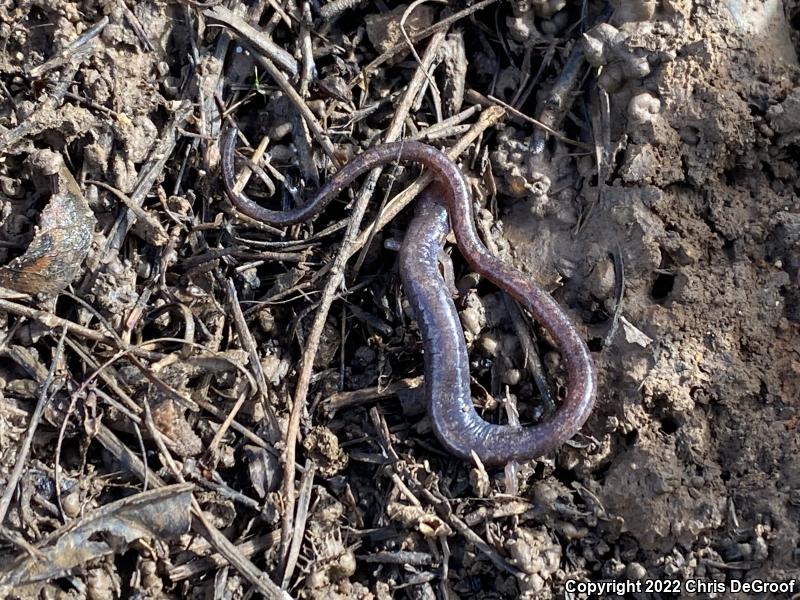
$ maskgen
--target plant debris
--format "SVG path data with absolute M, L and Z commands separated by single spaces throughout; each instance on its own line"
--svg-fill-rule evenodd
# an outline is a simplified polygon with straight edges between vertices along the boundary
M 568 581 L 635 580 L 795 581 L 800 571 L 800 37 L 798 2 L 590 2 L 491 0 L 389 4 L 378 1 L 283 2 L 24 0 L 0 3 L 0 521 L 0 595 L 4 598 L 435 598 L 564 598 Z M 219 166 L 219 133 L 235 125 L 237 185 L 270 210 L 296 208 L 355 155 L 379 143 L 410 138 L 436 145 L 460 165 L 474 196 L 476 227 L 488 248 L 551 291 L 589 344 L 599 374 L 597 407 L 581 432 L 551 455 L 500 470 L 456 460 L 437 443 L 426 412 L 419 332 L 398 279 L 396 252 L 411 216 L 408 206 L 432 177 L 413 165 L 389 165 L 365 176 L 311 221 L 279 230 L 239 214 L 226 198 Z M 564 398 L 564 363 L 547 335 L 521 308 L 475 274 L 455 252 L 441 260 L 466 334 L 475 407 L 489 422 L 534 424 Z

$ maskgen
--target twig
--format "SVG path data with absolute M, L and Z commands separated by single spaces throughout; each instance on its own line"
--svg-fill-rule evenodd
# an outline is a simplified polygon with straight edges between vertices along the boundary
M 278 453 L 260 437 L 241 424 L 234 420 L 231 424 L 230 427 L 248 439 L 251 443 L 276 455 Z M 219 420 L 224 420 L 227 415 L 212 404 L 200 398 L 196 398 L 195 400 L 200 408 L 206 411 Z
M 530 53 L 526 49 L 525 60 L 522 70 L 524 74 L 523 80 L 520 83 L 518 91 L 511 100 L 510 104 L 516 107 L 523 105 L 536 85 L 538 84 L 547 68 L 549 68 L 556 51 L 558 40 L 553 40 L 546 51 L 534 76 L 530 77 L 531 66 L 530 61 Z
M 428 77 L 428 69 L 437 57 L 438 51 L 446 36 L 446 29 L 433 34 L 423 57 L 419 62 L 418 67 L 401 100 L 386 135 L 386 141 L 392 141 L 400 136 L 400 124 L 404 122 L 420 89 L 425 85 Z M 353 276 L 357 276 L 363 263 L 375 232 L 374 231 L 354 265 Z
M 412 43 L 428 37 L 437 32 L 448 29 L 450 25 L 498 1 L 499 0 L 481 0 L 473 5 L 446 18 L 424 29 L 409 36 Z M 362 69 L 361 73 L 348 85 L 351 89 L 357 85 L 366 75 L 398 54 L 407 50 L 408 45 L 405 39 L 385 51 L 379 56 Z
M 442 139 L 460 136 L 469 131 L 470 125 L 464 124 L 462 125 L 455 125 L 444 128 L 438 128 L 432 131 L 427 131 L 422 134 L 420 138 L 415 135 L 415 139 L 423 139 L 426 141 L 430 142 Z
M 391 476 L 392 481 L 396 486 L 399 492 L 403 494 L 413 505 L 419 508 L 423 507 L 422 503 L 406 484 L 397 472 L 393 472 Z
M 188 305 L 179 302 L 171 304 L 165 304 L 154 309 L 146 315 L 151 321 L 168 312 L 176 308 L 182 318 L 184 326 L 183 344 L 179 354 L 181 358 L 186 359 L 190 357 L 195 337 L 194 315 Z
M 399 24 L 400 29 L 409 49 L 417 63 L 423 70 L 426 79 L 433 89 L 437 88 L 432 76 L 428 72 L 428 66 L 423 64 L 422 60 L 419 56 L 406 30 L 405 24 L 407 19 L 417 6 L 429 1 L 445 4 L 449 4 L 447 0 L 414 0 L 411 4 L 406 7 L 402 14 Z
M 106 334 L 62 318 L 48 312 L 32 308 L 3 299 L 0 299 L 0 309 L 16 315 L 33 319 L 50 328 L 60 328 L 69 333 L 97 342 L 106 344 L 113 346 L 117 346 L 117 340 L 114 335 Z M 152 353 L 138 348 L 137 354 L 148 357 L 152 357 Z
M 517 568 L 513 566 L 493 548 L 469 527 L 464 521 L 448 510 L 443 510 L 440 503 L 435 504 L 439 513 L 451 527 L 460 533 L 468 542 L 472 544 L 488 558 L 493 563 L 503 571 L 519 577 L 522 573 Z
M 447 500 L 438 498 L 435 494 L 415 481 L 418 494 L 432 504 L 441 518 L 473 545 L 501 570 L 517 577 L 521 576 L 522 572 L 512 565 L 467 525 L 464 521 L 454 514 Z
M 298 110 L 292 110 L 290 117 L 292 125 L 292 137 L 298 162 L 300 167 L 303 181 L 310 184 L 314 187 L 318 187 L 320 181 L 319 170 L 313 154 L 313 145 L 309 131 L 308 123 L 303 119 Z M 305 97 L 307 94 L 302 93 L 301 97 Z
M 234 322 L 241 345 L 248 352 L 250 367 L 253 371 L 260 395 L 262 404 L 267 416 L 273 439 L 278 439 L 280 435 L 280 428 L 273 410 L 269 401 L 269 391 L 258 354 L 258 350 L 242 311 L 233 281 L 229 278 L 226 282 L 226 288 L 228 299 L 228 303 L 231 308 Z
M 624 270 L 624 266 L 621 247 L 617 247 L 616 251 L 611 253 L 613 261 L 616 281 L 616 303 L 611 325 L 603 341 L 603 346 L 607 347 L 612 343 L 618 329 L 619 321 L 623 306 L 626 283 Z
M 230 487 L 223 479 L 219 472 L 215 470 L 211 474 L 213 481 L 209 481 L 205 479 L 203 474 L 200 473 L 199 469 L 193 469 L 191 475 L 196 478 L 196 482 L 201 486 L 207 489 L 211 490 L 248 508 L 251 510 L 260 511 L 262 506 L 259 501 L 246 495 Z
M 422 387 L 424 380 L 422 376 L 418 376 L 390 383 L 384 386 L 377 386 L 351 391 L 339 392 L 330 396 L 322 401 L 321 404 L 326 410 L 332 412 L 341 409 L 364 404 L 395 396 L 402 392 L 418 389 Z
M 109 388 L 112 392 L 124 402 L 124 406 L 117 401 L 113 400 L 115 408 L 124 414 L 135 423 L 142 423 L 139 415 L 141 408 L 119 384 L 116 375 L 112 367 L 107 367 L 106 369 L 99 372 L 99 377 Z M 77 342 L 68 338 L 66 343 L 87 365 L 93 369 L 97 369 L 100 365 L 89 351 Z M 100 392 L 104 398 L 106 393 Z M 111 371 L 112 375 L 106 372 Z
M 219 553 L 203 558 L 199 558 L 190 562 L 172 567 L 167 573 L 171 581 L 176 582 L 192 578 L 212 569 L 225 566 L 227 562 Z M 279 540 L 279 532 L 276 530 L 266 535 L 249 540 L 237 545 L 237 549 L 243 556 L 248 557 L 261 553 L 275 545 Z M 191 546 L 194 552 L 199 553 L 206 549 L 207 545 L 202 544 L 206 540 L 198 540 Z
M 313 31 L 313 23 L 311 13 L 310 2 L 307 0 L 302 0 L 300 3 L 302 14 L 299 36 L 301 41 L 300 45 L 302 58 L 302 68 L 299 88 L 299 92 L 303 97 L 307 97 L 309 87 L 316 74 L 317 70 L 314 60 L 311 36 L 311 31 Z
M 169 235 L 160 222 L 132 199 L 121 191 L 106 183 L 94 180 L 87 180 L 85 183 L 99 187 L 109 192 L 124 204 L 133 214 L 142 226 L 146 229 L 148 236 L 147 242 L 155 246 L 164 246 L 169 239 Z
M 171 156 L 177 142 L 177 133 L 191 114 L 192 108 L 190 103 L 184 101 L 173 114 L 169 122 L 164 128 L 161 139 L 155 144 L 146 163 L 141 168 L 137 182 L 129 197 L 134 204 L 141 206 L 167 162 Z M 85 279 L 81 287 L 88 287 L 95 275 L 95 270 L 113 256 L 117 254 L 129 230 L 136 220 L 136 216 L 132 210 L 128 209 L 122 212 L 109 233 L 105 245 L 95 258 L 95 265 Z
M 573 96 L 585 58 L 582 44 L 576 44 L 554 85 L 542 101 L 537 120 L 544 126 L 533 131 L 530 153 L 544 160 L 545 145 L 547 137 L 545 132 L 551 132 L 561 123 L 572 105 Z
M 218 461 L 216 454 L 216 450 L 229 428 L 231 428 L 236 416 L 248 397 L 248 393 L 240 392 L 236 401 L 227 413 L 225 417 L 208 446 L 204 454 L 210 458 L 210 462 L 216 465 Z M 267 404 L 267 409 L 272 409 Z
M 369 415 L 378 437 L 378 442 L 383 449 L 386 456 L 392 464 L 396 464 L 399 460 L 399 456 L 394 448 L 392 443 L 388 425 L 383 414 L 380 410 L 378 406 L 372 406 L 369 411 Z
M 250 316 L 262 309 L 263 305 L 273 305 L 289 303 L 293 301 L 292 294 L 297 294 L 297 297 L 307 297 L 309 294 L 318 293 L 313 282 L 309 281 L 305 281 L 294 285 L 286 289 L 275 292 L 270 295 L 266 295 L 252 302 L 253 306 L 244 311 L 245 316 Z
M 542 363 L 519 304 L 511 299 L 508 295 L 504 293 L 504 303 L 511 319 L 514 330 L 520 342 L 525 359 L 525 365 L 533 379 L 541 395 L 543 405 L 546 413 L 552 412 L 556 407 L 547 382 Z
M 140 457 L 121 442 L 114 432 L 109 429 L 106 425 L 99 423 L 94 433 L 95 438 L 117 461 L 122 466 L 133 474 L 142 481 L 148 481 L 154 487 L 160 487 L 165 485 L 165 481 L 160 476 L 150 469 L 147 465 Z
M 571 139 L 534 118 L 521 112 L 512 106 L 505 102 L 492 96 L 485 96 L 474 90 L 470 89 L 465 92 L 465 97 L 468 101 L 478 103 L 484 106 L 499 106 L 504 108 L 513 116 L 543 129 L 555 137 L 566 143 L 588 150 L 593 150 L 595 147 L 589 144 Z
M 331 141 L 306 103 L 283 73 L 277 68 L 271 60 L 261 55 L 257 55 L 257 59 L 286 95 L 289 101 L 293 104 L 305 121 L 317 141 L 336 167 L 340 166 L 341 162 L 336 153 Z
M 270 19 L 263 27 L 265 35 L 272 35 L 275 29 L 282 21 L 286 26 L 291 28 L 292 24 L 292 18 L 283 7 L 290 4 L 291 0 L 265 0 L 275 11 Z
M 518 495 L 518 479 L 519 463 L 515 460 L 511 460 L 504 466 L 505 492 L 513 497 Z M 509 425 L 516 427 L 520 426 L 519 414 L 517 404 L 514 398 L 510 394 L 507 386 L 505 386 L 505 397 L 503 402 Z M 516 312 L 517 316 L 521 317 L 518 306 L 511 302 L 509 298 L 504 293 L 505 307 L 514 306 L 510 312 Z M 485 469 L 482 463 L 479 463 L 481 469 Z M 527 333 L 523 322 L 522 329 Z
M 286 568 L 283 576 L 282 587 L 284 588 L 288 587 L 289 582 L 296 566 L 305 532 L 306 524 L 311 497 L 313 482 L 316 470 L 316 466 L 313 460 L 309 459 L 306 462 L 305 471 L 302 476 L 299 495 L 297 505 L 297 513 L 294 520 L 294 533 L 286 563 Z
M 279 600 L 292 600 L 290 595 L 282 591 L 262 572 L 211 524 L 205 516 L 197 501 L 193 497 L 192 501 L 193 527 L 199 530 L 219 554 L 223 558 L 236 569 L 253 585 L 268 598 Z M 126 466 L 141 480 L 149 480 L 155 488 L 165 486 L 164 480 L 148 468 L 135 453 L 131 452 L 119 439 L 115 434 L 100 422 L 94 436 L 121 464 Z
M 30 70 L 30 76 L 34 78 L 39 78 L 47 72 L 63 65 L 72 60 L 75 54 L 79 52 L 81 48 L 98 36 L 109 22 L 109 18 L 105 16 L 94 25 L 69 44 L 65 48 L 42 64 Z
M 185 479 L 182 471 L 176 462 L 168 448 L 161 432 L 154 422 L 149 400 L 146 396 L 143 399 L 144 413 L 145 417 L 144 422 L 151 437 L 155 443 L 161 455 L 161 459 L 179 482 L 185 483 Z
M 236 570 L 270 600 L 291 600 L 291 596 L 281 589 L 240 552 L 238 548 L 211 524 L 195 499 L 192 499 L 192 512 L 195 519 L 195 529 L 199 525 L 199 529 L 215 548 Z
M 266 36 L 252 26 L 239 16 L 223 6 L 219 5 L 204 11 L 204 16 L 210 20 L 226 26 L 242 41 L 248 44 L 260 55 L 269 60 L 271 64 L 276 65 L 293 77 L 299 73 L 298 63 L 288 52 L 277 45 Z
M 231 247 L 211 249 L 204 253 L 187 258 L 181 262 L 180 266 L 188 270 L 193 267 L 200 266 L 212 261 L 228 256 L 244 260 L 261 260 L 273 262 L 304 263 L 308 261 L 310 255 L 306 252 L 286 252 L 264 251 L 249 252 L 244 250 L 237 246 L 229 246 Z
M 126 0 L 118 0 L 118 6 L 120 4 L 127 20 L 131 26 L 136 35 L 144 46 L 149 52 L 153 52 L 156 50 L 148 38 L 139 20 L 136 16 L 130 9 L 125 1 Z
M 218 139 L 224 115 L 216 108 L 217 95 L 222 93 L 224 82 L 224 71 L 222 67 L 232 40 L 231 34 L 223 30 L 217 39 L 213 55 L 208 53 L 202 57 L 198 71 L 199 75 L 198 88 L 200 116 L 199 132 L 206 141 L 203 153 L 203 158 L 206 168 L 210 170 L 217 166 L 219 158 L 219 152 Z M 253 14 L 254 10 L 260 8 L 260 3 L 248 6 L 247 17 L 251 20 L 258 20 L 258 14 Z M 201 8 L 211 8 L 221 2 L 211 3 Z
M 480 104 L 475 104 L 457 114 L 450 117 L 421 130 L 417 133 L 407 139 L 414 140 L 423 138 L 432 139 L 432 136 L 437 135 L 440 130 L 446 130 L 461 123 L 480 111 L 482 108 Z
M 0 538 L 2 538 L 26 552 L 30 558 L 36 561 L 46 561 L 47 559 L 44 553 L 35 546 L 20 536 L 15 534 L 14 532 L 0 525 Z
M 62 333 L 45 380 L 41 387 L 38 400 L 33 413 L 30 418 L 25 438 L 18 452 L 15 466 L 6 483 L 6 488 L 0 500 L 0 525 L 4 519 L 19 480 L 25 467 L 26 461 L 37 429 L 42 417 L 44 409 L 49 399 L 49 390 L 54 378 L 56 369 L 61 359 L 67 332 L 65 328 Z
M 264 136 L 254 150 L 252 155 L 237 177 L 234 187 L 234 192 L 239 192 L 243 190 L 247 184 L 252 173 L 256 172 L 261 180 L 267 188 L 267 196 L 271 197 L 277 192 L 274 184 L 267 174 L 258 164 L 265 153 L 270 140 L 269 136 Z M 239 132 L 240 137 L 242 132 Z
M 47 117 L 51 111 L 57 107 L 66 94 L 78 70 L 78 64 L 70 62 L 65 68 L 57 85 L 50 96 L 28 117 L 20 124 L 12 129 L 4 131 L 0 130 L 0 153 L 5 152 L 30 134 L 39 131 L 43 126 L 43 117 Z
M 281 551 L 284 567 L 289 550 L 295 499 L 294 476 L 296 445 L 301 416 L 306 407 L 308 389 L 310 384 L 315 359 L 328 314 L 337 290 L 344 278 L 344 268 L 347 260 L 355 251 L 353 249 L 360 226 L 375 185 L 382 169 L 379 167 L 372 170 L 360 192 L 355 203 L 344 239 L 330 270 L 321 301 L 310 330 L 297 381 L 294 400 L 287 428 L 282 492 L 285 504 L 282 526 Z M 418 68 L 387 130 L 385 141 L 390 142 L 398 138 L 407 113 L 402 111 L 409 108 L 418 89 L 424 79 L 424 74 L 419 73 L 422 69 Z
M 202 2 L 195 0 L 178 0 L 179 2 L 192 7 L 199 9 L 207 9 L 221 4 L 224 0 L 211 0 L 208 2 Z
M 356 557 L 367 563 L 380 563 L 400 565 L 429 566 L 433 565 L 433 557 L 427 553 L 416 551 L 399 550 L 397 551 L 380 551 L 367 555 Z
M 298 328 L 300 324 L 306 316 L 317 309 L 321 303 L 321 299 L 305 308 L 293 319 L 293 324 L 290 329 L 291 333 L 291 337 L 297 336 L 299 338 Z M 332 301 L 343 299 L 362 288 L 370 285 L 370 278 L 366 278 L 357 284 L 354 284 L 343 290 L 334 294 L 332 298 Z M 308 299 L 307 294 L 301 294 L 304 296 Z

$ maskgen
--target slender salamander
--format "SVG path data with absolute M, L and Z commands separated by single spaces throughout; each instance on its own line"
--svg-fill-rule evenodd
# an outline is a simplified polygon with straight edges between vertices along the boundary
M 574 326 L 558 304 L 548 293 L 518 270 L 505 264 L 486 249 L 474 228 L 472 204 L 468 186 L 457 166 L 442 152 L 423 143 L 410 141 L 388 143 L 367 150 L 342 168 L 304 206 L 286 211 L 273 211 L 261 207 L 242 192 L 234 192 L 235 173 L 233 156 L 237 131 L 231 127 L 223 135 L 221 143 L 223 177 L 230 200 L 237 209 L 248 216 L 274 226 L 284 226 L 302 222 L 317 214 L 357 177 L 377 166 L 397 161 L 416 161 L 432 172 L 435 182 L 420 194 L 415 215 L 406 234 L 400 253 L 400 271 L 405 291 L 419 324 L 424 348 L 426 399 L 433 428 L 440 442 L 452 453 L 469 462 L 473 451 L 488 466 L 502 465 L 513 460 L 524 461 L 549 453 L 575 434 L 587 419 L 593 407 L 596 388 L 596 376 L 589 350 Z M 568 391 L 557 410 L 544 422 L 531 426 L 514 426 L 488 423 L 478 415 L 471 398 L 468 354 L 456 308 L 439 271 L 437 259 L 451 225 L 459 249 L 471 268 L 519 301 L 549 333 L 563 357 L 568 375 Z

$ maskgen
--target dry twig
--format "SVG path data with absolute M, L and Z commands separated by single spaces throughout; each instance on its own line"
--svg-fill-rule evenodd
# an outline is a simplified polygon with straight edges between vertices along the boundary
M 42 417 L 45 406 L 50 397 L 50 388 L 53 382 L 56 369 L 61 361 L 67 332 L 64 328 L 61 335 L 45 380 L 41 386 L 37 403 L 28 423 L 28 428 L 23 442 L 18 451 L 15 466 L 8 478 L 4 492 L 0 500 L 0 524 L 4 519 L 13 495 L 25 466 L 35 434 Z
M 344 276 L 344 265 L 353 252 L 352 247 L 356 240 L 356 236 L 373 190 L 382 169 L 376 168 L 370 174 L 356 201 L 343 242 L 331 267 L 330 274 L 325 286 L 319 308 L 316 314 L 310 330 L 297 381 L 295 395 L 286 435 L 286 450 L 284 466 L 284 478 L 282 490 L 286 504 L 282 526 L 281 548 L 285 566 L 290 544 L 295 499 L 294 480 L 294 469 L 296 445 L 301 416 L 305 408 L 315 358 L 326 320 L 335 295 L 335 291 L 342 283 Z M 400 131 L 412 101 L 425 78 L 425 63 L 430 64 L 436 53 L 427 51 L 423 64 L 418 68 L 390 125 L 385 136 L 385 142 L 393 141 L 399 137 Z M 437 46 L 444 37 L 443 32 L 432 41 L 430 47 Z

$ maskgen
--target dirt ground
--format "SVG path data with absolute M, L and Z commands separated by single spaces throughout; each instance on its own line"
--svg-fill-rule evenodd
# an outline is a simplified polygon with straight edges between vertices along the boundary
M 691 597 L 800 598 L 800 7 L 796 0 L 673 0 L 568 4 L 561 0 L 424 3 L 410 11 L 382 0 L 344 3 L 0 0 L 0 433 L 0 595 L 4 598 L 313 598 L 563 598 L 569 581 L 705 580 L 794 582 L 794 592 L 699 595 Z M 287 208 L 307 198 L 341 163 L 389 136 L 421 139 L 449 151 L 462 141 L 458 162 L 471 184 L 482 234 L 495 251 L 553 293 L 587 339 L 600 378 L 596 406 L 581 433 L 551 456 L 489 472 L 449 456 L 433 437 L 423 398 L 421 343 L 398 278 L 394 248 L 413 212 L 406 208 L 384 228 L 362 234 L 418 176 L 416 167 L 387 167 L 374 190 L 359 183 L 312 222 L 276 230 L 237 213 L 223 193 L 218 140 L 223 110 L 258 150 L 236 165 L 252 172 L 247 192 L 274 208 Z M 472 274 L 453 248 L 458 306 L 470 351 L 474 396 L 485 418 L 501 422 L 509 396 L 526 424 L 541 416 L 527 358 L 501 293 Z M 565 374 L 553 342 L 529 319 L 525 328 L 558 396 L 564 392 Z M 675 587 L 634 598 L 690 597 Z M 348 258 L 341 285 L 334 266 Z

